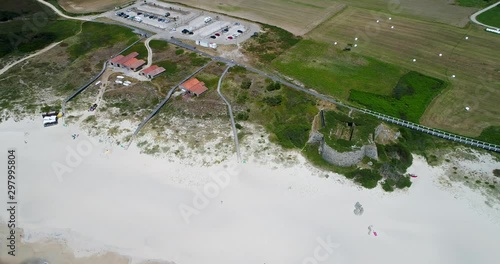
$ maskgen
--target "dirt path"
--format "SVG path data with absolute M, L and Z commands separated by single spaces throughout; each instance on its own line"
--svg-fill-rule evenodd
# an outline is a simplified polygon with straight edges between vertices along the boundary
M 38 0 L 36 1 L 47 6 L 52 9 L 55 13 L 62 17 L 67 18 L 65 19 L 70 19 L 84 21 L 90 21 L 96 18 L 96 16 L 90 16 L 74 17 L 68 16 L 66 15 L 54 6 L 51 4 L 42 0 Z
M 145 45 L 148 52 L 148 54 L 147 65 L 143 67 L 145 69 L 151 66 L 152 65 L 153 53 L 153 52 L 150 46 L 150 41 L 154 39 L 156 35 L 154 35 L 145 40 Z
M 494 28 L 499 29 L 493 26 L 490 26 L 482 23 L 477 20 L 477 16 L 478 16 L 484 12 L 485 12 L 495 7 L 500 4 L 500 0 L 499 2 L 493 4 L 473 14 L 470 18 L 472 22 L 489 28 Z
M 30 55 L 19 60 L 9 64 L 0 70 L 0 76 L 14 66 L 24 61 L 41 54 L 51 49 L 61 43 L 62 41 L 59 42 L 57 42 L 50 45 L 41 50 L 37 51 L 37 52 Z

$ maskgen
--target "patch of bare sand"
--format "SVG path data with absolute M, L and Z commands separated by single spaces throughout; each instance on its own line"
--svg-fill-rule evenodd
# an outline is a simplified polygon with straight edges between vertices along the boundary
M 101 12 L 109 10 L 126 3 L 131 2 L 130 0 L 58 0 L 58 4 L 66 11 L 72 13 L 82 13 L 97 12 Z

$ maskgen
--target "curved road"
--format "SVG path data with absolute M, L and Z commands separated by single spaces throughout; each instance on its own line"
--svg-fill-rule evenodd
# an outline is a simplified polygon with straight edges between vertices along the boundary
M 500 4 L 500 1 L 487 7 L 477 12 L 472 15 L 471 14 L 470 20 L 475 23 L 489 28 L 494 28 L 499 29 L 499 28 L 492 26 L 487 25 L 482 23 L 477 20 L 477 16 L 478 16 L 484 12 L 488 11 L 489 9 L 493 8 L 498 5 Z
M 219 80 L 218 84 L 217 91 L 220 97 L 221 97 L 228 107 L 228 109 L 230 116 L 233 134 L 238 161 L 239 162 L 241 162 L 241 156 L 238 139 L 237 130 L 235 124 L 234 118 L 231 105 L 228 100 L 224 97 L 220 90 L 223 78 L 228 71 L 228 70 L 234 65 L 230 64 L 229 65 L 222 74 Z

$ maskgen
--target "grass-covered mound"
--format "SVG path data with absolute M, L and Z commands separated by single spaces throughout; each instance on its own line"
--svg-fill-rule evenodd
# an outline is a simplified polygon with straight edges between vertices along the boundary
M 394 88 L 390 96 L 355 90 L 351 91 L 349 98 L 350 101 L 360 104 L 371 110 L 418 123 L 425 110 L 434 97 L 444 89 L 445 85 L 444 81 L 421 74 L 417 72 L 411 71 L 401 77 L 399 81 Z

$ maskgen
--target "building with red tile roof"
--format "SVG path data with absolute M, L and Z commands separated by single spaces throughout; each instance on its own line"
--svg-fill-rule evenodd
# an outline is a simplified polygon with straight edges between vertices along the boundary
M 206 87 L 204 82 L 200 82 L 199 80 L 195 78 L 192 78 L 182 84 L 180 85 L 181 89 L 198 96 L 204 93 L 209 89 Z
M 137 52 L 133 52 L 125 56 L 121 55 L 119 55 L 109 61 L 109 63 L 113 66 L 122 67 L 127 68 L 134 71 L 138 70 L 141 66 L 145 64 L 145 60 L 140 60 L 136 58 L 139 54 Z
M 145 69 L 140 72 L 140 75 L 143 75 L 150 79 L 152 79 L 158 75 L 164 72 L 166 70 L 162 67 L 160 67 L 156 65 L 153 65 Z

